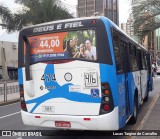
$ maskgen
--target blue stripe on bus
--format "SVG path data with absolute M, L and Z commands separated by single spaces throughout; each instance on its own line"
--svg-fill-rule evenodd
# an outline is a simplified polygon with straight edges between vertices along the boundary
M 100 97 L 96 98 L 91 97 L 91 95 L 81 93 L 77 92 L 69 92 L 69 85 L 74 85 L 72 84 L 66 84 L 62 86 L 60 86 L 57 82 L 53 81 L 47 82 L 46 80 L 45 85 L 46 86 L 53 86 L 57 88 L 52 90 L 48 90 L 49 92 L 44 95 L 34 99 L 26 101 L 26 104 L 36 103 L 36 104 L 32 109 L 30 112 L 32 113 L 40 104 L 50 99 L 55 98 L 64 98 L 69 100 L 78 102 L 93 103 L 101 103 L 101 99 Z M 52 74 L 56 73 L 54 71 L 54 65 L 50 64 L 48 64 L 45 69 L 44 74 Z
M 19 85 L 22 85 L 23 83 L 23 75 L 22 68 L 19 68 L 18 71 L 18 79 Z

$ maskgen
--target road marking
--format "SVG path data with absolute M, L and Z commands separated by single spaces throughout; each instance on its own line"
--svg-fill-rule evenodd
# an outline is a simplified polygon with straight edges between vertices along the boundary
M 20 110 L 19 112 L 17 112 L 7 115 L 0 117 L 0 119 L 2 119 L 10 116 L 15 115 L 21 112 Z
M 0 108 L 12 105 L 13 105 L 21 102 L 16 102 L 14 103 L 2 106 L 0 106 Z

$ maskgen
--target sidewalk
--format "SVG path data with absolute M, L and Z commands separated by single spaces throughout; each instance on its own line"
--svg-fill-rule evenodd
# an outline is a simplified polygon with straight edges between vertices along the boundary
M 0 95 L 0 106 L 2 103 L 6 103 L 12 101 L 19 100 L 20 98 L 20 94 L 18 93 L 13 93 L 11 94 L 7 94 L 7 102 L 4 102 L 4 95 Z
M 159 130 L 160 132 L 160 94 L 157 94 L 157 98 L 156 99 L 151 106 L 150 110 L 149 110 L 144 118 L 144 119 L 141 124 L 141 125 L 138 130 Z M 160 139 L 160 136 L 137 136 L 133 139 Z

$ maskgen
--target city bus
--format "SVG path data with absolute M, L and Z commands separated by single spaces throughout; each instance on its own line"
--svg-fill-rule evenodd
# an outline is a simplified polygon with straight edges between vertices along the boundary
M 123 128 L 128 122 L 132 123 L 136 123 L 139 106 L 148 100 L 149 91 L 152 91 L 150 56 L 147 50 L 121 31 L 115 24 L 105 17 L 102 16 L 98 17 L 93 17 L 69 19 L 49 22 L 28 27 L 20 31 L 19 38 L 18 71 L 20 91 L 21 110 L 22 120 L 25 125 L 63 129 L 76 130 L 117 130 Z

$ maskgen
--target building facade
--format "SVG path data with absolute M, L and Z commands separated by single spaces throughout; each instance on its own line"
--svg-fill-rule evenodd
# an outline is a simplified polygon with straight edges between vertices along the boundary
M 18 76 L 17 70 L 18 68 L 18 44 L 14 42 L 10 42 L 0 41 L 0 80 L 2 79 L 6 80 L 10 79 L 11 80 L 17 80 Z
M 156 47 L 158 59 L 160 59 L 160 28 L 156 30 Z
M 121 29 L 128 35 L 132 38 L 136 40 L 134 33 L 134 28 L 132 24 L 133 24 L 133 20 L 131 14 L 127 20 L 127 23 L 121 23 Z
M 77 11 L 78 9 L 77 13 L 78 17 L 87 17 L 97 15 L 102 15 L 107 17 L 111 20 L 116 24 L 119 26 L 119 7 L 118 0 L 78 0 L 78 6 Z

